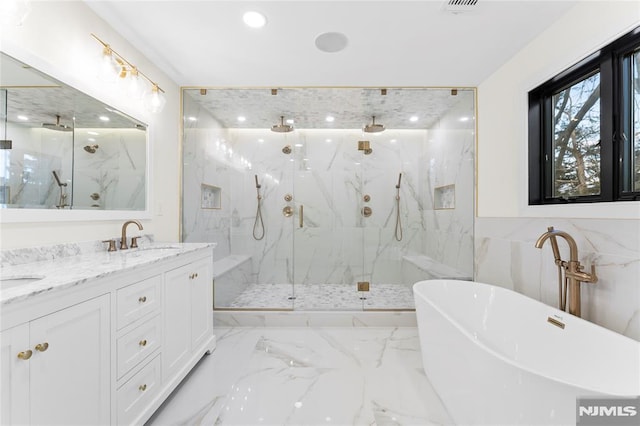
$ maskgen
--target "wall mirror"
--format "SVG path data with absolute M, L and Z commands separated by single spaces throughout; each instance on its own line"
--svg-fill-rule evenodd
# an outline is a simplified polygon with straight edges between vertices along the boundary
M 37 209 L 113 211 L 147 211 L 148 173 L 147 125 L 5 54 L 0 53 L 0 209 Z M 3 210 L 3 220 L 8 210 Z

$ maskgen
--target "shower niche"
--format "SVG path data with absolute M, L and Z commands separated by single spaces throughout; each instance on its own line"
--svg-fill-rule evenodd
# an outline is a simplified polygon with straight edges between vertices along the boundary
M 413 310 L 412 284 L 418 280 L 434 278 L 472 278 L 473 266 L 473 226 L 474 208 L 475 90 L 418 88 L 285 88 L 225 89 L 183 89 L 183 193 L 181 236 L 184 242 L 216 242 L 214 272 L 218 263 L 223 274 L 217 275 L 214 284 L 215 309 L 347 310 Z M 225 188 L 218 211 L 200 209 L 201 182 L 215 182 Z M 435 189 L 453 183 L 456 188 L 456 209 L 438 210 L 434 199 Z

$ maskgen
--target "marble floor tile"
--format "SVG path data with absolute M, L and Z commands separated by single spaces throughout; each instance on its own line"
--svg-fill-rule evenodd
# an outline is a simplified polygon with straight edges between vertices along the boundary
M 149 421 L 148 425 L 406 425 L 432 425 L 452 423 L 423 371 L 417 329 L 413 327 L 393 327 L 261 328 L 216 328 L 217 348 L 211 355 L 205 356 L 192 372 Z

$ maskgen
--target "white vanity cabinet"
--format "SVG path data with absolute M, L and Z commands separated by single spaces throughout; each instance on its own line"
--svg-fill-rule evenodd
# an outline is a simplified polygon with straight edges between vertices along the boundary
M 138 262 L 134 268 L 121 270 L 63 289 L 39 293 L 1 307 L 0 336 L 0 425 L 33 425 L 56 424 L 108 425 L 143 424 L 171 393 L 205 353 L 211 352 L 215 345 L 212 320 L 212 249 L 204 247 L 149 262 Z M 131 262 L 121 254 L 124 263 Z
M 163 377 L 167 378 L 179 373 L 185 362 L 197 348 L 202 346 L 211 334 L 213 328 L 211 311 L 212 289 L 212 261 L 205 259 L 170 271 L 165 274 L 164 287 L 164 326 Z
M 109 295 L 102 295 L 4 331 L 0 335 L 2 347 L 2 419 L 1 424 L 109 424 L 110 351 Z M 69 401 L 73 401 L 73 410 L 69 405 Z

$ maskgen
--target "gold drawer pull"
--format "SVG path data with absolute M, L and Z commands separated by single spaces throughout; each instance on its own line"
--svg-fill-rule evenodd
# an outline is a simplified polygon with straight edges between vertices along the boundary
M 35 347 L 36 350 L 40 352 L 45 352 L 49 347 L 49 345 L 46 341 L 45 343 L 37 344 Z
M 146 383 L 145 385 L 144 383 L 143 385 L 139 386 L 139 390 L 142 391 L 146 391 L 147 387 Z
M 30 359 L 32 355 L 32 351 L 30 350 L 26 350 L 28 351 L 23 351 L 19 353 L 18 353 L 17 357 L 22 360 L 26 360 Z
M 143 347 L 147 345 L 147 341 L 145 338 L 143 341 L 142 339 L 139 343 L 139 345 Z
M 141 303 L 143 303 L 147 301 L 147 300 L 146 296 L 141 296 L 143 297 L 139 297 L 138 301 Z

